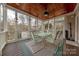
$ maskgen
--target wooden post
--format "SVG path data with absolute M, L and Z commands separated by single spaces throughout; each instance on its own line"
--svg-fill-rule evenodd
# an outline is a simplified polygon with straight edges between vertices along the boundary
M 48 28 L 47 33 L 49 30 L 49 20 L 48 23 Z
M 5 3 L 1 5 L 3 5 L 3 23 L 4 31 L 7 31 L 7 8 Z
M 17 21 L 18 20 L 17 15 L 17 11 L 15 11 L 15 40 L 16 40 L 20 39 L 18 37 L 19 34 L 18 33 L 20 32 L 18 28 Z
M 56 28 L 55 21 L 55 17 L 54 19 L 54 34 L 56 34 Z

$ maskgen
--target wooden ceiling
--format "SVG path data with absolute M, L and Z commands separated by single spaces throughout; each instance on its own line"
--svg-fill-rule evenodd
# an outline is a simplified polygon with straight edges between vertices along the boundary
M 25 12 L 37 17 L 43 20 L 49 19 L 60 15 L 68 13 L 73 11 L 76 5 L 76 3 L 8 3 L 6 4 L 15 8 Z M 49 14 L 50 15 L 46 16 L 44 14 L 45 9 L 47 9 Z

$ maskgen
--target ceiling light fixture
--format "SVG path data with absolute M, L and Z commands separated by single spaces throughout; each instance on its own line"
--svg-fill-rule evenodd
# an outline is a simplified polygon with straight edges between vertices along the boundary
M 48 16 L 49 14 L 50 13 L 46 10 L 45 12 L 44 10 L 44 16 Z
M 47 4 L 43 4 L 45 9 L 44 8 L 45 12 L 44 10 L 44 16 L 48 16 L 49 14 L 47 6 Z

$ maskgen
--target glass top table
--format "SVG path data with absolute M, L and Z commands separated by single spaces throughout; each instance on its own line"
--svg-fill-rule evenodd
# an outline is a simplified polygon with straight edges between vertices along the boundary
M 34 35 L 37 35 L 41 37 L 45 37 L 49 35 L 51 35 L 51 33 L 50 32 L 46 32 L 40 31 L 42 32 L 38 32 L 38 33 Z
M 46 32 L 41 31 L 41 32 L 36 33 L 38 34 L 34 34 L 42 38 L 43 39 L 44 47 L 45 49 L 46 44 L 46 40 L 44 39 L 48 38 L 46 37 L 52 34 L 51 32 Z

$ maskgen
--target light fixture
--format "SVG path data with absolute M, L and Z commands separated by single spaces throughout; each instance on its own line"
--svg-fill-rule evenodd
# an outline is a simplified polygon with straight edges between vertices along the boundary
M 49 14 L 47 6 L 49 4 L 43 4 L 44 6 L 44 16 L 48 16 Z
M 44 16 L 48 16 L 49 14 L 50 13 L 46 10 L 45 12 L 44 10 Z

